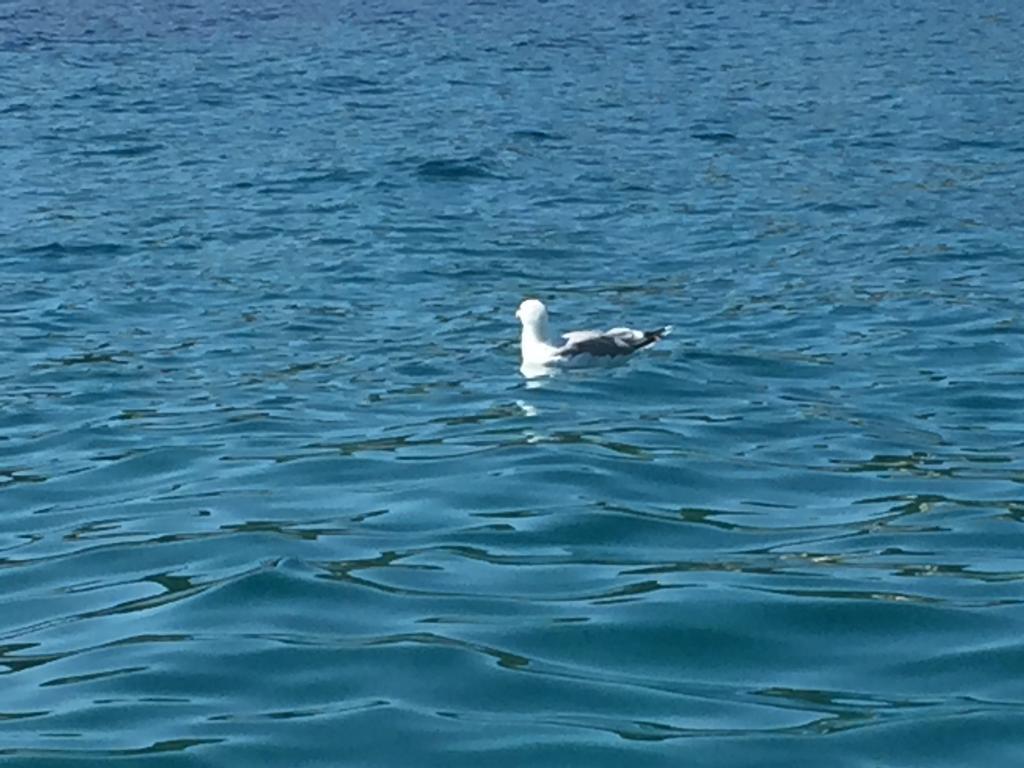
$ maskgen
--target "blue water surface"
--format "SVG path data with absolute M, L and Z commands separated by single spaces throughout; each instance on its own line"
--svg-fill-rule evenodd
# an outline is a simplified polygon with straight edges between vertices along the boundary
M 868 768 L 1011 766 L 1024 761 L 1024 124 L 1024 5 L 1008 0 L 702 1 L 179 2 L 0 0 L 0 761 L 6 766 L 722 766 Z M 516 307 L 525 296 L 544 298 L 561 329 L 673 323 L 676 334 L 628 364 L 527 381 L 519 373 Z

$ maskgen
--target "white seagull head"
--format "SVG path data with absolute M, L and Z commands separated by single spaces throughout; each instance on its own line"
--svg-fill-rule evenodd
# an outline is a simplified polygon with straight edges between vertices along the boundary
M 521 321 L 524 331 L 528 331 L 538 338 L 545 338 L 547 329 L 548 317 L 545 305 L 537 299 L 527 299 L 521 303 L 516 313 L 516 317 Z

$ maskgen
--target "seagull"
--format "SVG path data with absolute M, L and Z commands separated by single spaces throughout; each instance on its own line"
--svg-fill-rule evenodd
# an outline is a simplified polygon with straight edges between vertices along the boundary
M 597 358 L 608 359 L 622 357 L 655 343 L 671 333 L 671 325 L 646 332 L 618 326 L 605 332 L 590 330 L 568 332 L 552 343 L 548 328 L 548 314 L 545 305 L 537 299 L 527 299 L 521 303 L 515 315 L 522 324 L 521 347 L 523 371 L 544 369 L 548 367 L 587 361 Z

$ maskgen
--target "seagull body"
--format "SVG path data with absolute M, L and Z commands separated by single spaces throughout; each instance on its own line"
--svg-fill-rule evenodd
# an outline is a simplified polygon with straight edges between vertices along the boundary
M 522 362 L 524 367 L 534 368 L 563 365 L 586 361 L 597 358 L 607 359 L 621 357 L 659 341 L 671 331 L 670 326 L 648 331 L 643 331 L 620 327 L 601 332 L 592 330 L 575 331 L 564 334 L 557 340 L 552 340 L 548 327 L 548 313 L 543 303 L 535 299 L 526 299 L 515 314 L 522 324 L 521 345 Z

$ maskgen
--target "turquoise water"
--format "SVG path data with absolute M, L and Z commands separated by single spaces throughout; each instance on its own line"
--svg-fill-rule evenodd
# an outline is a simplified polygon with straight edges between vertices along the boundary
M 1024 756 L 1024 198 L 1024 85 L 1020 63 L 1024 8 L 1017 2 L 717 3 L 399 3 L 42 3 L 0 1 L 0 474 L 0 761 L 6 765 L 313 766 L 1013 766 Z M 628 365 L 526 382 L 519 373 L 516 307 L 526 295 L 545 299 L 559 328 L 673 323 L 675 334 Z

